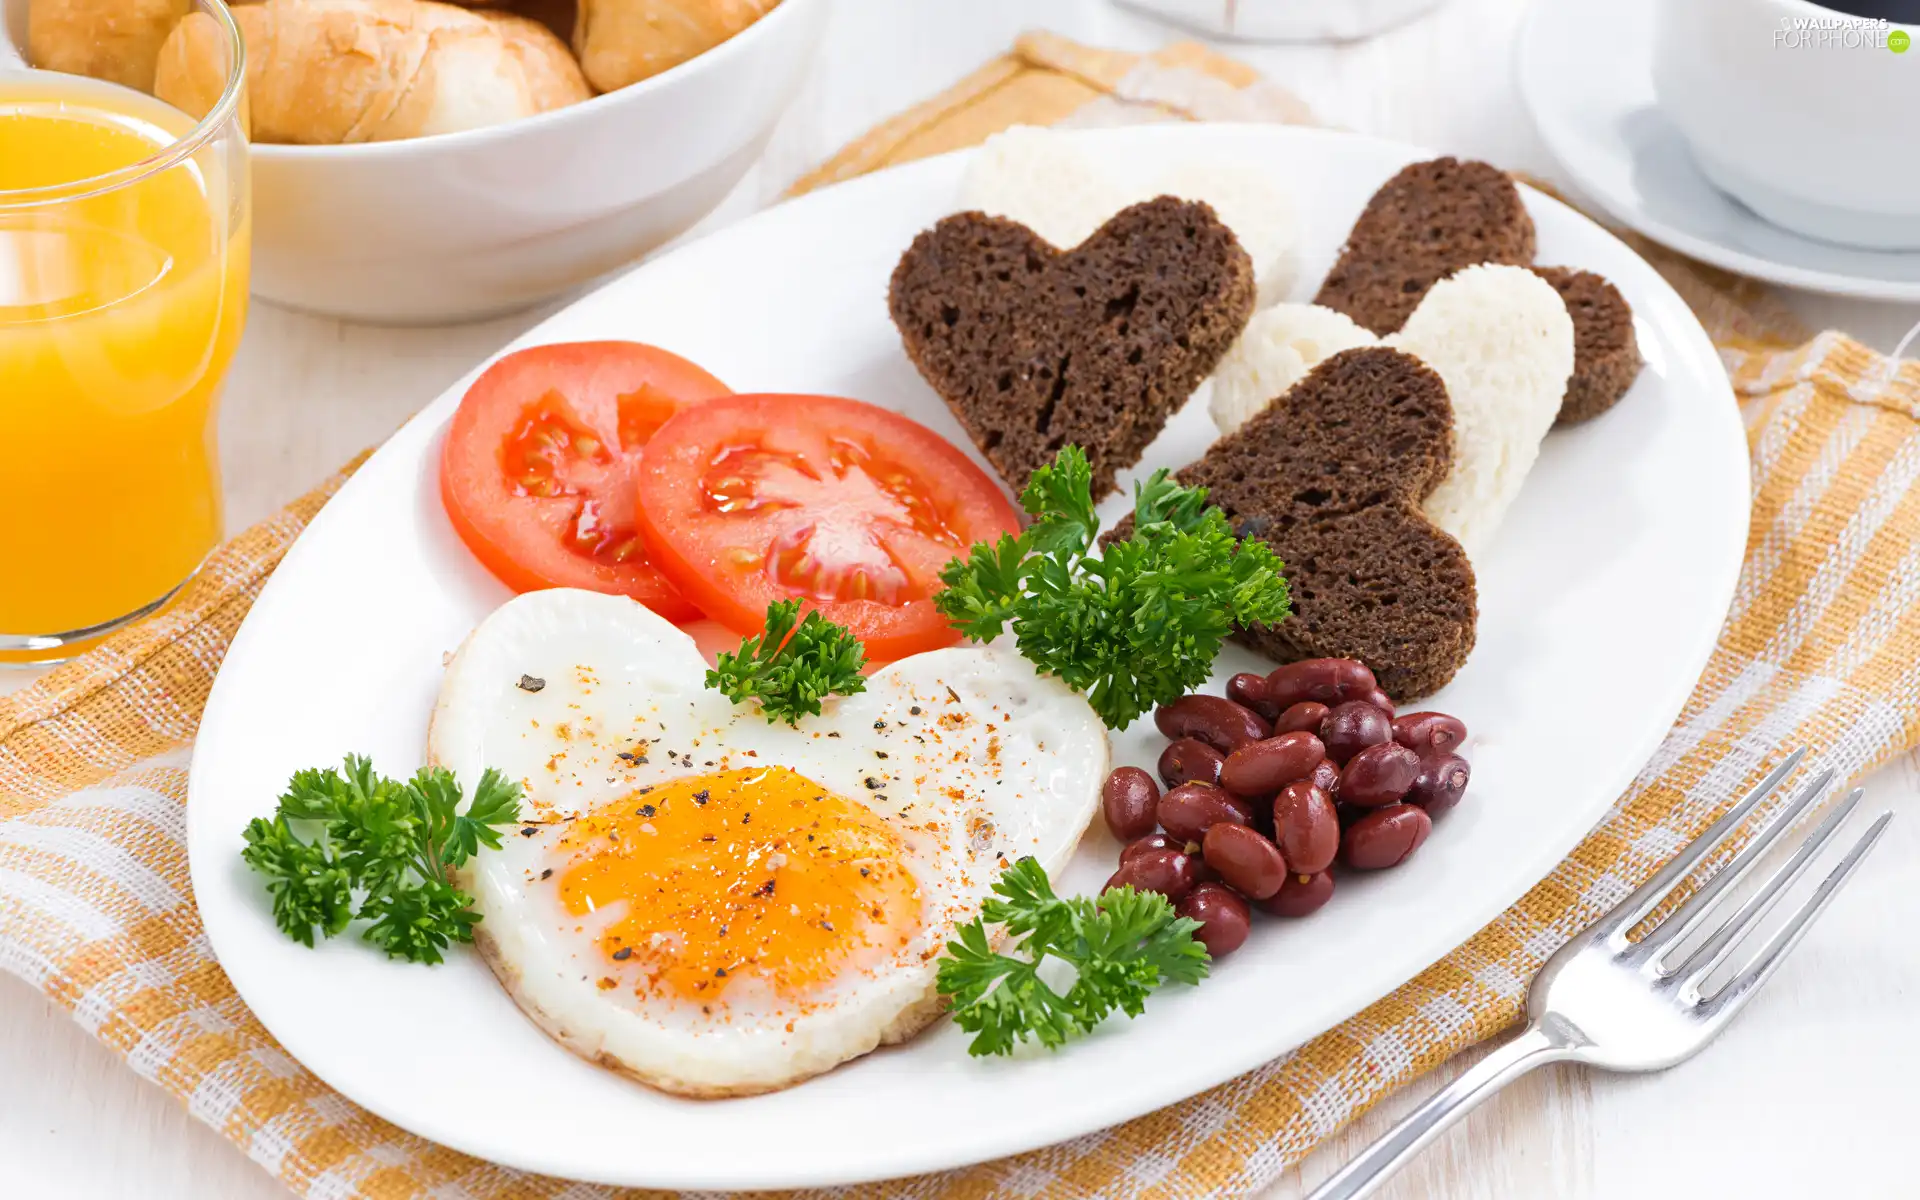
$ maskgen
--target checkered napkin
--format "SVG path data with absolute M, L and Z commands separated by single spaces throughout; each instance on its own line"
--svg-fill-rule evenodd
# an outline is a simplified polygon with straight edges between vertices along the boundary
M 1693 837 L 1784 748 L 1804 744 L 1846 778 L 1860 775 L 1916 743 L 1920 683 L 1920 364 L 1892 362 L 1834 331 L 1810 337 L 1770 307 L 1759 289 L 1644 245 L 1639 248 L 1690 302 L 1720 347 L 1745 415 L 1752 457 L 1753 511 L 1747 556 L 1726 626 L 1700 684 L 1658 754 L 1589 838 L 1545 880 L 1468 943 L 1353 1019 L 1267 1066 L 1176 1106 L 1062 1145 L 973 1168 L 832 1194 L 865 1198 L 1224 1196 L 1256 1191 L 1385 1094 L 1518 1019 L 1526 981 L 1563 939 L 1601 914 Z M 217 666 L 261 585 L 346 472 L 223 547 L 171 608 L 0 704 L 0 967 L 29 980 L 94 1035 L 298 1193 L 335 1200 L 610 1198 L 638 1195 L 507 1171 L 426 1142 L 359 1110 L 288 1057 L 242 1004 L 211 954 L 190 893 L 184 840 L 185 756 Z M 940 98 L 877 129 L 805 182 L 810 186 L 974 141 L 1011 123 L 1217 116 L 1299 118 L 1298 108 L 1242 68 L 1189 45 L 1141 59 L 1036 36 Z

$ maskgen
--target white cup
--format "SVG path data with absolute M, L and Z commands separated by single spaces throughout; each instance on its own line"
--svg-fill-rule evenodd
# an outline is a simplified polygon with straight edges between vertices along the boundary
M 1656 7 L 1654 82 L 1661 110 L 1685 138 L 1700 169 L 1716 185 L 1777 226 L 1834 243 L 1884 250 L 1920 250 L 1920 156 L 1911 148 L 1916 119 L 1920 119 L 1920 27 L 1850 16 L 1805 0 L 1660 0 Z

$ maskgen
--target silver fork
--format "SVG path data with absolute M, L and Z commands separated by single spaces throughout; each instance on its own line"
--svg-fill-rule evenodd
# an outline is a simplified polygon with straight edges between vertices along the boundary
M 1308 1200 L 1355 1200 L 1372 1194 L 1390 1175 L 1491 1094 L 1536 1067 L 1568 1060 L 1611 1071 L 1642 1072 L 1664 1069 L 1692 1056 L 1716 1036 L 1764 984 L 1877 842 L 1893 815 L 1882 812 L 1804 902 L 1725 983 L 1706 996 L 1700 990 L 1834 836 L 1862 798 L 1857 788 L 1835 807 L 1765 882 L 1727 914 L 1720 899 L 1753 870 L 1777 840 L 1824 795 L 1834 780 L 1832 769 L 1819 773 L 1705 884 L 1637 943 L 1627 936 L 1799 766 L 1807 751 L 1795 751 L 1713 826 L 1605 917 L 1576 936 L 1548 960 L 1529 988 L 1526 1029 L 1447 1085 L 1312 1193 Z M 1682 950 L 1690 934 L 1707 935 Z

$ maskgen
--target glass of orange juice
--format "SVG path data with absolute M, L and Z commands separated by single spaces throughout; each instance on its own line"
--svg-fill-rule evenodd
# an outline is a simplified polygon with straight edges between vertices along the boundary
M 44 661 L 70 654 L 85 642 L 159 607 L 189 579 L 222 535 L 215 421 L 220 389 L 243 328 L 247 307 L 250 223 L 243 43 L 220 0 L 179 0 L 178 8 L 220 68 L 183 110 L 149 95 L 159 44 L 125 38 L 110 4 L 98 29 L 51 29 L 81 66 L 68 70 L 6 65 L 8 46 L 0 40 L 0 662 Z M 45 9 L 58 16 L 84 7 L 62 2 Z

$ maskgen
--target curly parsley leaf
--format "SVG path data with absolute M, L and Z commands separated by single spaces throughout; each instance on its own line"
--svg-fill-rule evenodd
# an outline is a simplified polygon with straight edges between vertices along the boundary
M 1193 936 L 1199 924 L 1177 915 L 1164 895 L 1125 888 L 1110 890 L 1098 898 L 1058 898 L 1039 864 L 1031 857 L 1020 859 L 997 881 L 980 917 L 959 929 L 937 968 L 937 989 L 951 998 L 954 1021 L 974 1036 L 968 1050 L 973 1055 L 1006 1054 L 1028 1039 L 1051 1049 L 1094 1028 L 1116 1009 L 1138 1017 L 1148 995 L 1166 982 L 1193 984 L 1206 975 L 1209 959 L 1204 946 Z M 1040 967 L 1049 955 L 1072 966 L 1074 980 L 1063 995 L 1041 978 Z M 988 924 L 1000 924 L 1011 943 L 1008 953 L 995 952 L 987 932 Z
M 393 957 L 424 963 L 440 962 L 449 943 L 470 941 L 479 916 L 469 910 L 472 898 L 449 883 L 444 872 L 469 860 L 481 846 L 498 849 L 501 828 L 518 822 L 521 788 L 490 768 L 483 774 L 471 805 L 461 812 L 462 792 L 450 770 L 423 769 L 405 783 L 378 775 L 367 758 L 348 755 L 341 768 L 296 772 L 272 819 L 257 818 L 247 826 L 242 861 L 266 877 L 277 927 L 310 948 L 318 937 L 336 937 L 356 919 L 366 921 L 363 938 Z
M 1278 623 L 1291 612 L 1283 565 L 1263 541 L 1236 539 L 1223 513 L 1206 503 L 1206 490 L 1179 485 L 1163 469 L 1136 486 L 1134 533 L 1094 554 L 1098 526 L 1090 494 L 1091 471 L 1081 449 L 1067 445 L 1054 462 L 1035 471 L 1020 499 L 1032 522 L 1020 538 L 1004 535 L 996 545 L 978 544 L 944 568 L 936 606 L 967 638 L 989 642 L 1011 627 L 1022 655 L 1082 693 L 1109 728 L 1122 728 L 1145 712 L 1205 683 L 1223 642 L 1236 626 Z
M 1091 496 L 1091 467 L 1081 447 L 1065 446 L 1054 462 L 1034 470 L 1021 497 L 1022 505 L 1032 519 L 1023 539 L 1032 552 L 1045 555 L 1062 553 L 1079 554 L 1091 546 L 1098 533 L 1099 524 Z
M 803 715 L 820 715 L 824 698 L 833 695 L 853 695 L 866 690 L 861 669 L 867 662 L 863 645 L 849 631 L 810 609 L 800 620 L 800 601 L 790 599 L 769 604 L 762 636 L 745 638 L 738 653 L 722 652 L 706 677 L 706 686 L 721 691 L 737 704 L 756 698 L 768 723 L 783 721 L 795 726 Z
M 393 958 L 432 965 L 443 961 L 444 952 L 451 942 L 471 943 L 473 928 L 481 918 L 469 908 L 473 898 L 443 879 L 421 879 L 397 884 L 368 896 L 358 915 L 370 921 L 363 937 Z
M 276 925 L 287 935 L 310 948 L 315 945 L 316 929 L 321 937 L 333 937 L 344 930 L 353 917 L 351 875 L 325 845 L 304 843 L 293 833 L 283 816 L 270 820 L 256 817 L 245 830 L 246 847 L 242 853 L 243 862 L 266 877 Z

